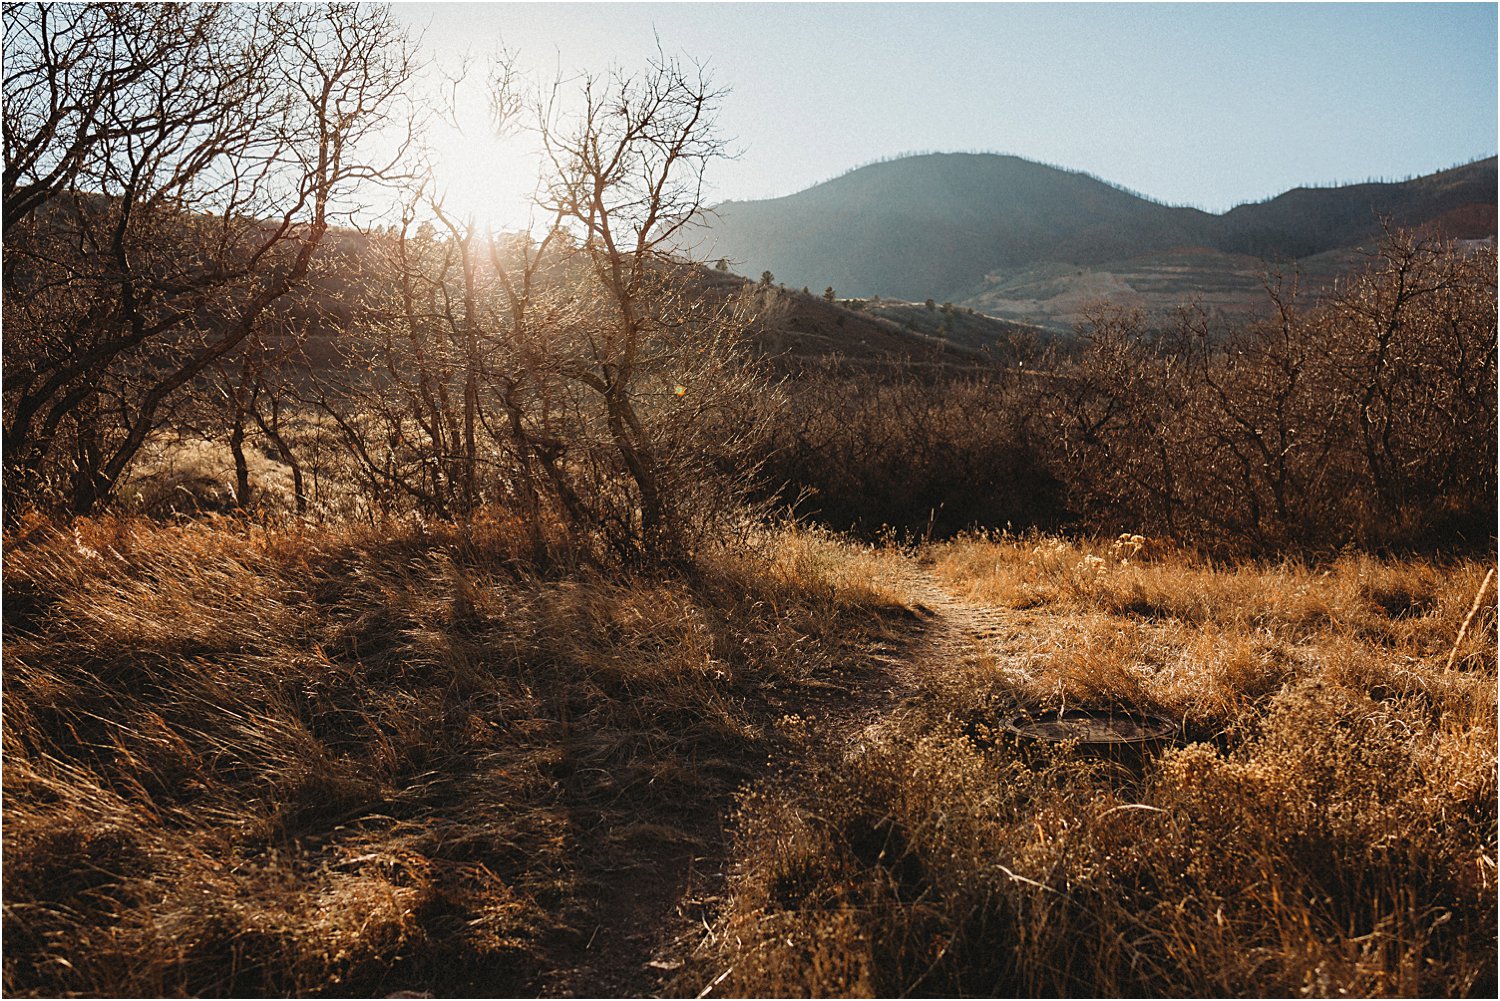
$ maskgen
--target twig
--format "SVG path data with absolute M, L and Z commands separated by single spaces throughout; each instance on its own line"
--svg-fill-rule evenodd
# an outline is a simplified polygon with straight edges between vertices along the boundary
M 703 999 L 726 978 L 730 975 L 734 967 L 731 965 L 706 986 L 697 996 L 698 999 Z
M 1053 887 L 1021 875 L 1001 864 L 995 863 L 996 867 L 1009 878 L 1015 881 L 1023 883 L 1053 894 L 1065 897 L 1069 895 Z
M 1146 804 L 1138 803 L 1129 803 L 1115 806 L 1098 815 L 1101 818 L 1122 810 L 1141 810 L 1162 813 L 1167 813 L 1168 811 L 1162 808 Z
M 1487 572 L 1475 597 L 1473 606 L 1461 626 L 1444 668 L 1445 675 L 1451 671 L 1454 662 L 1468 629 L 1481 606 L 1483 597 L 1495 574 L 1494 568 L 1490 568 Z

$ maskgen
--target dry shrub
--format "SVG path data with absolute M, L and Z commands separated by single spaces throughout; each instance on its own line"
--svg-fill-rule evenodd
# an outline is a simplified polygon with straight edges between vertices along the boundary
M 702 853 L 716 838 L 733 789 L 783 739 L 772 725 L 781 701 L 849 676 L 869 661 L 867 636 L 894 605 L 868 589 L 827 575 L 808 554 L 824 543 L 771 536 L 753 553 L 713 552 L 694 571 L 650 576 L 529 565 L 530 526 L 486 514 L 465 527 L 393 523 L 377 528 L 299 525 L 270 530 L 227 519 L 167 526 L 134 519 L 81 520 L 66 528 L 27 518 L 5 539 L 5 989 L 10 995 L 381 994 L 406 987 L 446 993 L 529 993 L 603 918 L 609 898 L 634 901 L 640 872 L 658 872 L 666 894 L 676 871 L 665 860 Z
M 1480 550 L 1495 537 L 1496 266 L 1494 252 L 1392 230 L 1361 269 L 1315 297 L 1300 296 L 1293 278 L 1268 281 L 1270 320 L 1229 326 L 1200 308 L 1184 308 L 1174 322 L 1153 330 L 1138 311 L 1102 305 L 1081 328 L 1082 351 L 1039 388 L 1038 408 L 1046 415 L 1048 463 L 1065 485 L 1068 503 L 1094 529 L 1137 527 L 1229 552 L 1263 555 L 1350 545 L 1421 551 Z
M 908 536 L 944 538 L 970 527 L 1054 526 L 1065 518 L 1058 482 L 1042 460 L 1029 422 L 1027 397 L 1015 374 L 998 368 L 983 374 L 919 370 L 876 373 L 834 366 L 802 373 L 785 384 L 787 402 L 773 428 L 763 477 L 782 501 L 832 527 L 874 538 L 887 528 Z
M 946 538 L 964 529 L 1042 529 L 1079 524 L 1091 531 L 1144 531 L 1238 556 L 1336 552 L 1347 545 L 1394 551 L 1475 553 L 1493 541 L 1496 515 L 1496 289 L 1494 252 L 1393 230 L 1359 271 L 1315 295 L 1300 294 L 1292 278 L 1269 281 L 1267 320 L 1230 322 L 1193 306 L 1160 323 L 1130 309 L 1100 303 L 1074 337 L 1018 369 L 869 371 L 831 364 L 788 381 L 788 405 L 774 430 L 766 472 L 783 500 L 835 527 L 874 536 L 886 525 L 912 536 Z
M 1443 732 L 1422 705 L 1377 704 L 1357 693 L 1309 681 L 1277 695 L 1251 741 L 1225 760 L 1197 744 L 1167 758 L 1151 789 L 1170 824 L 1152 843 L 1162 887 L 1161 923 L 1172 929 L 1176 947 L 1156 959 L 1164 977 L 1208 993 L 1230 993 L 1251 979 L 1277 993 L 1483 996 L 1486 984 L 1493 988 L 1494 896 L 1495 808 L 1493 718 L 1488 722 L 1489 748 Z M 1188 949 L 1213 941 L 1212 966 Z

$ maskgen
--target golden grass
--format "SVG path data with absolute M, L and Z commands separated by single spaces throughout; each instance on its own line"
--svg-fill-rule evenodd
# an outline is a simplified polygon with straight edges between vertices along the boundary
M 1477 561 L 1384 560 L 1364 554 L 1347 555 L 1319 566 L 1293 560 L 1225 565 L 1157 543 L 1127 544 L 1121 541 L 1071 543 L 1058 539 L 965 539 L 934 548 L 934 574 L 957 594 L 974 602 L 1014 610 L 1033 641 L 1026 660 L 1041 688 L 1062 684 L 1083 699 L 1122 685 L 1133 698 L 1206 723 L 1233 713 L 1236 704 L 1269 696 L 1292 677 L 1316 674 L 1378 695 L 1422 693 L 1439 701 L 1434 711 L 1467 719 L 1474 712 L 1485 716 L 1493 702 L 1494 590 L 1458 650 L 1453 647 L 1488 569 Z
M 673 893 L 671 860 L 712 850 L 735 788 L 785 743 L 777 722 L 787 701 L 868 670 L 868 636 L 895 607 L 827 556 L 832 540 L 782 533 L 747 551 L 713 553 L 691 572 L 643 576 L 571 566 L 543 572 L 526 564 L 530 536 L 502 519 L 480 519 L 465 531 L 443 526 L 262 528 L 228 519 L 176 525 L 107 518 L 61 527 L 33 518 L 5 538 L 4 987 L 9 996 L 238 994 L 535 993 L 604 920 L 628 921 L 635 896 Z
M 1493 588 L 1465 629 L 1487 566 L 1346 556 L 1329 563 L 1222 564 L 1145 540 L 964 539 L 911 554 L 806 531 L 775 532 L 705 556 L 691 571 L 639 573 L 528 564 L 530 536 L 505 518 L 481 517 L 464 530 L 441 525 L 263 527 L 224 519 L 164 526 L 142 520 L 24 521 L 5 537 L 4 990 L 13 995 L 525 993 L 603 983 L 721 995 L 1483 995 L 1494 992 L 1496 928 L 1496 620 Z M 718 858 L 729 813 L 735 817 L 730 883 L 695 954 L 668 980 L 557 980 L 595 944 L 671 912 L 694 858 Z M 1019 748 L 994 728 L 1001 714 L 1065 703 L 1151 710 L 1183 723 L 1185 742 L 1139 772 L 1068 749 Z M 913 676 L 914 690 L 848 747 L 826 724 L 889 681 L 875 674 L 877 653 L 922 648 L 913 581 L 918 562 L 994 627 Z
M 118 493 L 121 507 L 160 516 L 174 512 L 193 513 L 230 510 L 234 505 L 236 477 L 232 455 L 227 444 L 169 432 L 158 432 L 147 439 L 141 454 L 122 481 Z M 245 454 L 251 489 L 250 502 L 258 506 L 289 509 L 293 491 L 289 467 L 247 442 Z
M 678 981 L 685 993 L 712 982 L 716 995 L 1491 996 L 1496 982 L 1496 615 L 1491 589 L 1448 667 L 1449 655 L 1489 568 L 1475 561 L 1389 561 L 1354 554 L 1320 566 L 1291 562 L 1227 566 L 1139 539 L 1076 544 L 1047 538 L 965 539 L 926 550 L 933 575 L 965 600 L 1005 610 L 1006 627 L 945 669 L 933 669 L 914 698 L 845 757 L 788 781 L 766 782 L 742 800 L 730 901 L 696 965 Z M 999 716 L 1020 709 L 1055 708 L 1060 703 L 1152 710 L 1183 722 L 1186 742 L 1138 772 L 1070 750 L 1021 747 L 996 731 Z

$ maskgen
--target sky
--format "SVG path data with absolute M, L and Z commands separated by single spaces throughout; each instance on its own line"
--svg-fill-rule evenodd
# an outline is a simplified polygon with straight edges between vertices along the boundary
M 1497 152 L 1497 6 L 1492 3 L 734 3 L 397 3 L 397 17 L 422 32 L 428 54 L 449 63 L 465 52 L 481 61 L 502 46 L 516 53 L 522 70 L 548 80 L 584 69 L 637 68 L 656 50 L 705 62 L 718 85 L 728 88 L 718 119 L 740 156 L 710 168 L 709 202 L 790 195 L 867 162 L 911 151 L 981 150 L 1008 153 L 1087 172 L 1162 201 L 1220 211 L 1304 184 L 1415 176 Z M 478 83 L 467 89 L 464 133 L 445 132 L 434 141 L 449 170 L 454 199 L 502 223 L 513 220 L 530 180 L 524 137 L 499 142 L 487 137 Z

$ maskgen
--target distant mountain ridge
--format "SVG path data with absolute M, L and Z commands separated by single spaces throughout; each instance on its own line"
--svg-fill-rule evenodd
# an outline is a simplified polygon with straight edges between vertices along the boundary
M 869 165 L 781 199 L 722 203 L 709 214 L 694 251 L 707 258 L 727 257 L 745 275 L 768 270 L 789 286 L 835 287 L 841 295 L 876 295 L 918 300 L 931 297 L 995 311 L 995 288 L 1024 282 L 1040 267 L 1054 286 L 1068 268 L 1098 284 L 1098 275 L 1129 273 L 1136 259 L 1187 253 L 1190 259 L 1169 265 L 1179 277 L 1207 262 L 1209 271 L 1244 271 L 1245 261 L 1204 261 L 1204 254 L 1297 260 L 1354 246 L 1379 236 L 1383 217 L 1400 226 L 1434 225 L 1451 237 L 1477 239 L 1496 234 L 1496 157 L 1403 182 L 1297 189 L 1220 214 L 1158 203 L 1085 174 L 998 154 L 947 153 L 918 155 Z

